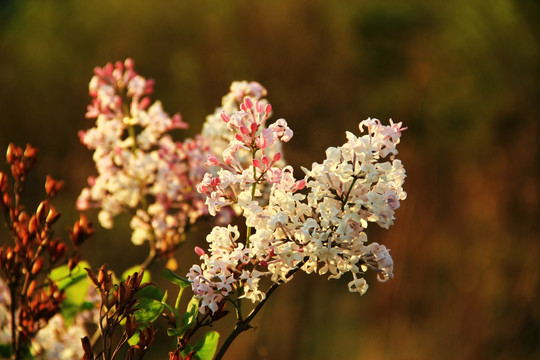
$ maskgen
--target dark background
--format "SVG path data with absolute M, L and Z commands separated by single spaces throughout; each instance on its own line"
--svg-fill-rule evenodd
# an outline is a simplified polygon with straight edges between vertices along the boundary
M 141 75 L 157 79 L 155 96 L 170 114 L 179 111 L 191 126 L 185 136 L 197 134 L 206 114 L 213 112 L 233 80 L 257 80 L 267 87 L 276 118 L 284 117 L 296 134 L 285 148 L 285 156 L 296 169 L 322 161 L 326 147 L 344 143 L 346 130 L 357 132 L 358 121 L 371 117 L 401 121 L 410 128 L 404 134 L 399 152 L 409 175 L 405 187 L 409 196 L 397 213 L 396 225 L 388 231 L 368 229 L 370 239 L 387 244 L 395 261 L 395 279 L 381 285 L 369 277 L 371 287 L 365 296 L 347 293 L 347 279 L 328 281 L 323 277 L 301 275 L 279 290 L 256 320 L 257 329 L 241 335 L 229 352 L 228 359 L 535 359 L 540 357 L 539 187 L 540 43 L 540 5 L 533 0 L 376 1 L 332 1 L 310 0 L 282 1 L 74 1 L 4 1 L 0 2 L 0 149 L 4 152 L 10 140 L 21 146 L 28 142 L 40 148 L 40 161 L 29 184 L 27 202 L 34 205 L 44 194 L 41 182 L 46 173 L 66 181 L 66 187 L 55 203 L 64 216 L 59 229 L 74 221 L 74 203 L 88 176 L 95 174 L 90 152 L 78 142 L 77 131 L 93 125 L 83 117 L 89 100 L 87 90 L 93 67 L 132 56 Z M 130 245 L 126 218 L 120 218 L 114 231 L 99 230 L 82 252 L 95 268 L 107 261 L 118 272 L 143 259 L 147 248 Z M 194 260 L 190 250 L 203 240 L 208 227 L 202 225 L 191 235 L 179 259 L 179 272 L 185 272 Z M 164 358 L 172 346 L 160 329 L 162 345 L 150 358 Z

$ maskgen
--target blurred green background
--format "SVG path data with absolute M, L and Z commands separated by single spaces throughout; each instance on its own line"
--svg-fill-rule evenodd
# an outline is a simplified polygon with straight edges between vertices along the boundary
M 369 229 L 367 236 L 392 248 L 396 278 L 382 285 L 370 278 L 371 289 L 362 297 L 347 292 L 347 279 L 329 281 L 321 277 L 301 275 L 278 291 L 256 320 L 257 329 L 243 334 L 229 351 L 228 359 L 532 359 L 540 358 L 540 246 L 539 237 L 540 3 L 532 0 L 463 0 L 441 1 L 411 0 L 179 1 L 100 1 L 2 0 L 0 10 L 0 149 L 4 152 L 10 140 L 21 146 L 28 142 L 40 148 L 40 161 L 27 193 L 30 204 L 43 197 L 42 180 L 46 173 L 66 181 L 66 188 L 55 203 L 63 213 L 63 227 L 75 220 L 74 201 L 89 176 L 95 174 L 90 152 L 79 143 L 76 131 L 92 127 L 84 115 L 89 99 L 86 88 L 95 66 L 132 56 L 141 75 L 156 79 L 155 96 L 170 114 L 179 111 L 191 126 L 186 136 L 197 134 L 206 114 L 213 112 L 233 80 L 257 80 L 267 87 L 276 118 L 285 117 L 296 135 L 285 149 L 286 158 L 297 169 L 323 159 L 326 147 L 344 143 L 346 130 L 357 131 L 357 123 L 369 116 L 403 122 L 408 127 L 399 150 L 408 175 L 405 187 L 409 195 L 397 213 L 396 225 L 388 231 Z M 82 252 L 96 268 L 106 261 L 118 272 L 143 259 L 146 249 L 131 246 L 126 221 L 119 221 L 115 231 L 99 230 Z M 194 245 L 202 243 L 208 227 L 201 225 L 183 249 L 190 253 Z M 195 260 L 189 253 L 179 256 L 181 273 Z M 172 345 L 166 342 L 150 358 L 165 358 Z

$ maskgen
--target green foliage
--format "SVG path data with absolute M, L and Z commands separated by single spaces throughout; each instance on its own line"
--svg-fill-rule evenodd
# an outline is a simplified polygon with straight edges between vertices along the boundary
M 93 306 L 94 305 L 85 301 L 90 284 L 87 278 L 87 274 L 84 269 L 89 267 L 88 263 L 81 261 L 70 273 L 68 266 L 64 265 L 56 268 L 51 271 L 50 276 L 51 280 L 58 284 L 59 289 L 64 291 L 65 295 L 65 299 L 62 303 L 61 308 L 61 312 L 68 327 L 78 313 Z
M 140 337 L 140 332 L 138 331 L 137 330 L 129 340 L 128 338 L 128 344 L 131 346 L 137 345 L 139 341 Z
M 188 279 L 185 278 L 177 274 L 169 269 L 165 269 L 162 274 L 163 277 L 168 280 L 178 285 L 183 289 L 188 287 L 192 285 L 191 284 Z
M 177 321 L 177 329 L 168 329 L 166 333 L 170 336 L 182 337 L 188 329 L 190 329 L 195 323 L 197 319 L 198 312 L 199 300 L 193 297 L 190 301 L 187 307 L 186 311 L 182 317 L 182 321 L 181 325 L 178 321 L 178 309 L 175 309 Z
M 134 313 L 135 319 L 136 317 L 137 322 L 150 323 L 154 322 L 159 316 L 163 310 L 164 306 L 162 302 L 154 299 L 148 298 L 141 298 L 136 306 L 138 310 Z
M 199 360 L 212 360 L 216 352 L 220 336 L 216 331 L 211 331 L 206 333 L 201 341 L 194 346 L 187 345 L 182 351 L 180 355 L 184 356 L 188 355 L 190 352 L 195 351 L 195 358 Z
M 190 301 L 184 314 L 182 318 L 182 322 L 183 326 L 182 329 L 182 333 L 184 332 L 192 326 L 195 322 L 198 314 L 199 300 L 194 297 L 190 300 Z
M 200 342 L 196 344 L 193 348 L 196 352 L 195 357 L 200 360 L 212 360 L 213 357 L 217 349 L 217 347 L 220 336 L 216 331 L 210 331 L 204 335 L 204 338 Z

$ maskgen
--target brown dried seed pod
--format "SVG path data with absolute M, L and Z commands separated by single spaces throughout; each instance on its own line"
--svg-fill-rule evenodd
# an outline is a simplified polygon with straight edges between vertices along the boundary
M 85 268 L 86 271 L 88 276 L 92 282 L 96 287 L 99 287 L 100 285 L 100 283 L 98 279 L 91 269 L 87 268 Z
M 29 297 L 32 295 L 35 289 L 36 285 L 36 281 L 34 280 L 32 280 L 29 285 L 26 292 L 26 296 Z
M 49 175 L 46 176 L 45 189 L 46 193 L 49 197 L 53 197 L 55 195 L 62 189 L 64 185 L 64 181 L 59 181 L 55 180 Z
M 31 274 L 34 275 L 35 275 L 40 272 L 41 269 L 44 261 L 45 260 L 41 257 L 34 262 L 34 263 L 31 270 Z
M 52 206 L 51 206 L 49 211 L 45 220 L 48 225 L 51 225 L 55 223 L 59 218 L 61 214 L 57 212 L 55 208 Z
M 36 211 L 36 215 L 40 223 L 44 222 L 49 211 L 48 201 L 46 199 L 39 204 L 37 209 Z

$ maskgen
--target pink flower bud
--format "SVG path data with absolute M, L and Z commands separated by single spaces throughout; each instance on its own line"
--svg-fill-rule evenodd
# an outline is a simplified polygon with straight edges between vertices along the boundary
M 265 155 L 264 155 L 261 160 L 262 160 L 263 164 L 266 166 L 270 165 L 269 164 L 269 160 L 267 156 Z
M 153 79 L 147 79 L 145 84 L 144 93 L 148 95 L 153 93 L 154 89 L 153 89 L 155 82 L 155 80 Z
M 305 188 L 306 184 L 304 179 L 297 181 L 293 187 L 293 189 L 294 191 L 301 190 L 304 188 Z
M 172 121 L 172 127 L 176 129 L 186 129 L 190 126 L 187 123 L 183 122 L 181 115 L 178 113 L 175 113 L 171 119 Z
M 81 143 L 85 144 L 84 139 L 86 135 L 86 132 L 82 130 L 81 130 L 79 131 L 78 132 L 78 136 Z
M 150 105 L 151 101 L 149 97 L 144 97 L 139 103 L 139 104 L 138 108 L 142 110 L 146 109 L 149 105 Z
M 281 152 L 280 154 L 279 152 L 275 154 L 273 158 L 273 161 L 276 162 L 280 160 L 281 158 Z
M 124 70 L 124 64 L 120 61 L 116 61 L 115 64 L 115 69 L 119 71 L 121 74 Z
M 270 114 L 272 110 L 272 108 L 271 104 L 267 104 L 265 107 L 265 110 L 266 114 Z
M 205 254 L 205 251 L 201 248 L 197 246 L 196 245 L 195 249 L 194 249 L 197 254 L 197 255 L 202 256 Z
M 221 117 L 224 122 L 228 123 L 230 121 L 230 117 L 224 110 L 221 114 Z
M 260 161 L 257 159 L 253 159 L 252 162 L 253 166 L 260 169 L 261 167 Z
M 102 69 L 102 73 L 103 77 L 108 77 L 112 76 L 113 70 L 114 72 L 114 67 L 112 63 L 108 62 Z
M 248 109 L 252 109 L 253 107 L 253 103 L 249 97 L 247 97 L 244 99 L 244 103 L 247 108 Z
M 131 58 L 127 58 L 124 62 L 125 67 L 128 69 L 132 69 L 134 66 L 134 60 Z
M 219 165 L 219 161 L 217 157 L 213 155 L 208 155 L 207 158 L 207 165 L 212 166 Z

